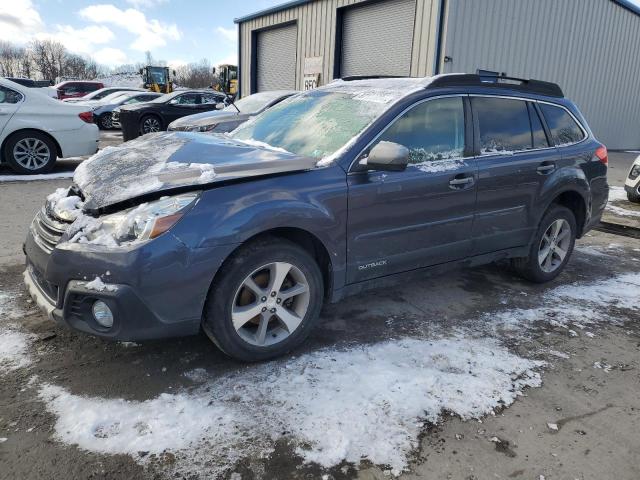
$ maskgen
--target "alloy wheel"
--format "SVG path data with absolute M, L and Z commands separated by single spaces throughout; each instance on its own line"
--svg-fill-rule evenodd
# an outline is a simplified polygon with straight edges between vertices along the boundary
M 160 122 L 155 118 L 151 117 L 147 118 L 143 121 L 142 129 L 143 133 L 147 133 L 158 132 L 161 130 Z
M 111 129 L 113 126 L 112 120 L 112 116 L 110 113 L 106 113 L 101 116 L 100 119 L 101 126 L 105 129 Z
M 235 329 L 239 336 L 249 344 L 261 347 L 266 347 L 282 342 L 297 330 L 306 315 L 309 306 L 310 294 L 309 284 L 304 274 L 295 266 L 286 262 L 273 262 L 259 268 L 246 277 L 236 292 L 231 311 L 231 318 Z
M 38 138 L 23 138 L 16 143 L 13 149 L 13 156 L 16 162 L 21 166 L 30 170 L 37 170 L 45 166 L 49 161 L 51 152 L 47 144 Z
M 551 273 L 561 266 L 568 252 L 571 242 L 571 227 L 565 219 L 556 219 L 546 230 L 541 240 L 538 253 L 538 262 L 541 269 L 547 273 Z

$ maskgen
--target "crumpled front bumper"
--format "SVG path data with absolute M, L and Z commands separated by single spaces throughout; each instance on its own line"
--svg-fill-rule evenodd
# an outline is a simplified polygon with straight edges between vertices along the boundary
M 27 267 L 24 273 L 24 283 L 34 301 L 48 317 L 58 323 L 80 331 L 110 339 L 132 341 L 190 335 L 199 332 L 204 305 L 212 279 L 233 246 L 198 249 L 191 249 L 168 233 L 136 249 L 124 250 L 55 248 L 50 252 L 43 250 L 30 231 L 24 245 Z M 97 299 L 105 302 L 114 314 L 114 326 L 106 330 L 93 319 L 92 306 Z M 86 287 L 87 283 L 99 276 L 110 288 L 101 291 Z

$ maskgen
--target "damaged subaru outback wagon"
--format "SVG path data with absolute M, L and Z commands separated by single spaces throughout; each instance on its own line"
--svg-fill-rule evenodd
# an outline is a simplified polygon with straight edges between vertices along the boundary
M 509 258 L 519 273 L 536 283 L 552 280 L 564 269 L 577 239 L 598 222 L 608 198 L 606 148 L 595 139 L 582 115 L 557 85 L 533 80 L 497 79 L 488 83 L 475 75 L 452 74 L 428 78 L 344 79 L 288 99 L 226 135 L 180 132 L 151 134 L 124 145 L 103 150 L 77 168 L 72 187 L 54 192 L 34 219 L 24 246 L 27 259 L 25 282 L 32 296 L 52 319 L 78 330 L 110 339 L 139 340 L 204 332 L 228 355 L 246 361 L 264 360 L 287 352 L 304 340 L 317 320 L 323 301 L 337 301 L 346 295 L 434 271 L 445 271 L 455 264 L 476 265 Z

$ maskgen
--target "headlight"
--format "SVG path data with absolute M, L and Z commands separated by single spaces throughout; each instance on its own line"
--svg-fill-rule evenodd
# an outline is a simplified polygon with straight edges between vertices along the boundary
M 218 124 L 214 123 L 212 124 L 208 124 L 204 125 L 196 126 L 193 131 L 204 132 L 206 132 L 214 130 L 217 125 Z
M 180 220 L 200 195 L 198 191 L 167 197 L 151 202 L 142 204 L 134 208 L 113 214 L 105 215 L 98 218 L 88 217 L 84 215 L 76 220 L 70 227 L 70 242 L 110 246 L 114 246 L 153 239 L 170 229 Z
M 629 174 L 629 178 L 632 180 L 635 180 L 639 175 L 640 177 L 640 164 L 635 164 L 632 168 Z

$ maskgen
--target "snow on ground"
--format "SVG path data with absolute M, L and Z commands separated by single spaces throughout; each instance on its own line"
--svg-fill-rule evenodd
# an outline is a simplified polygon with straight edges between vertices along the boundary
M 609 202 L 607 203 L 606 210 L 615 215 L 627 217 L 636 217 L 640 218 L 640 210 L 634 210 L 628 207 L 634 205 L 628 201 L 627 194 L 623 187 L 611 186 L 609 192 Z
M 293 439 L 302 458 L 328 467 L 346 460 L 357 463 L 364 457 L 377 464 L 388 464 L 396 474 L 407 467 L 408 453 L 418 446 L 418 437 L 425 421 L 436 422 L 445 410 L 466 419 L 486 415 L 497 407 L 511 404 L 526 386 L 536 387 L 542 382 L 535 369 L 542 363 L 520 358 L 488 339 L 455 338 L 432 341 L 413 339 L 386 342 L 342 351 L 324 350 L 305 355 L 291 361 L 264 364 L 207 383 L 191 393 L 164 394 L 142 403 L 77 396 L 53 385 L 43 385 L 39 393 L 50 411 L 58 415 L 56 437 L 62 441 L 92 451 L 136 455 L 139 450 L 159 454 L 166 450 L 182 451 L 178 457 L 189 459 L 189 452 L 213 455 L 217 460 L 218 474 L 231 465 L 238 453 L 229 458 L 229 452 L 241 452 L 243 456 L 270 450 L 271 441 L 285 432 Z
M 28 181 L 47 180 L 57 179 L 72 178 L 75 172 L 72 171 L 67 171 L 63 172 L 57 172 L 44 174 L 24 175 L 0 175 L 0 182 Z
M 31 362 L 29 351 L 29 347 L 32 340 L 32 335 L 21 332 L 8 323 L 19 316 L 22 312 L 16 311 L 12 301 L 15 296 L 13 293 L 5 292 L 0 292 L 0 377 L 9 371 L 28 366 Z
M 211 379 L 203 369 L 185 373 L 197 386 L 172 394 L 164 394 L 144 402 L 78 396 L 54 385 L 41 385 L 40 394 L 49 410 L 58 416 L 55 431 L 56 439 L 91 451 L 128 454 L 143 464 L 149 456 L 138 457 L 139 450 L 159 454 L 168 450 L 176 455 L 178 469 L 183 473 L 201 467 L 210 476 L 222 473 L 242 457 L 267 455 L 272 451 L 275 440 L 285 435 L 302 459 L 329 467 L 346 460 L 357 464 L 364 459 L 389 467 L 396 474 L 407 468 L 411 453 L 418 446 L 419 436 L 426 422 L 438 422 L 444 414 L 452 413 L 464 419 L 479 418 L 513 402 L 525 387 L 539 387 L 541 362 L 517 356 L 495 340 L 527 336 L 534 326 L 542 324 L 591 337 L 600 324 L 617 322 L 616 311 L 634 308 L 640 286 L 640 274 L 632 273 L 589 282 L 558 286 L 541 296 L 541 306 L 537 308 L 506 308 L 462 323 L 452 335 L 429 339 L 407 338 L 344 349 L 325 349 L 290 359 L 246 367 L 224 377 Z M 569 356 L 566 352 L 548 350 L 548 354 L 562 361 Z

